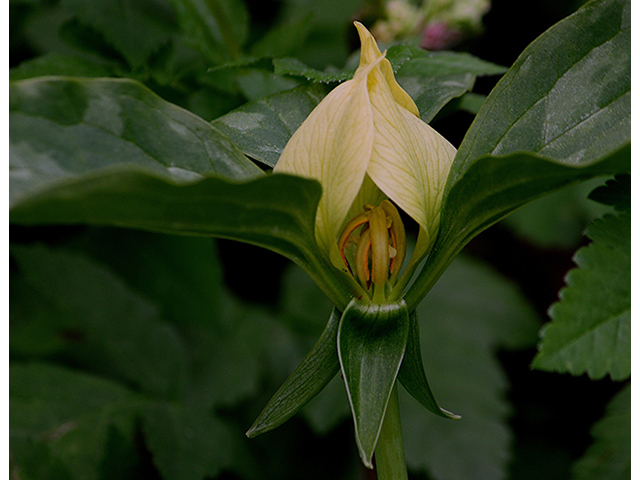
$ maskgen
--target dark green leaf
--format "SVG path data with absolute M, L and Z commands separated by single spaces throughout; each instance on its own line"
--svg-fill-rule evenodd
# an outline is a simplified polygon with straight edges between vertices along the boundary
M 579 250 L 573 259 L 579 267 L 571 271 L 566 278 L 567 285 L 560 293 L 560 301 L 551 306 L 549 313 L 553 321 L 543 329 L 540 350 L 533 363 L 535 368 L 569 373 L 579 375 L 586 372 L 591 378 L 601 378 L 608 373 L 615 380 L 625 380 L 631 373 L 631 221 L 630 213 L 621 213 L 617 216 L 609 214 L 591 224 L 586 233 L 594 242 Z
M 341 369 L 346 387 L 354 421 L 356 441 L 360 456 L 365 466 L 372 468 L 372 459 L 386 410 L 406 348 L 409 331 L 409 314 L 404 304 L 379 305 L 375 304 L 363 305 L 354 299 L 345 310 L 340 321 L 338 333 L 338 350 Z
M 461 417 L 452 413 L 440 408 L 429 386 L 424 369 L 422 360 L 418 319 L 414 310 L 410 316 L 410 326 L 405 354 L 399 373 L 398 378 L 408 393 L 430 411 L 435 414 L 446 418 L 458 419 Z
M 450 75 L 445 77 L 432 77 L 413 75 L 398 76 L 398 82 L 407 93 L 413 98 L 420 113 L 421 119 L 426 122 L 430 122 L 443 107 L 451 100 L 458 97 L 471 90 L 475 81 L 475 76 L 467 73 Z
M 351 288 L 348 278 L 329 265 L 317 246 L 313 232 L 316 208 L 321 190 L 317 182 L 286 175 L 272 175 L 247 183 L 232 183 L 216 178 L 205 178 L 195 183 L 182 185 L 136 170 L 119 169 L 95 174 L 85 174 L 72 183 L 62 184 L 32 196 L 15 207 L 9 215 L 13 223 L 32 225 L 41 223 L 115 225 L 161 232 L 222 237 L 254 244 L 270 249 L 287 257 L 303 267 L 335 305 L 345 307 L 349 300 Z
M 217 119 L 212 123 L 215 127 L 230 138 L 246 155 L 271 167 L 275 166 L 284 147 L 292 135 L 321 100 L 326 92 L 321 86 L 305 86 L 250 102 L 235 110 Z
M 324 331 L 314 347 L 303 361 L 274 395 L 247 433 L 250 438 L 274 429 L 290 418 L 322 390 L 331 380 L 339 370 L 336 338 L 341 314 L 334 309 Z
M 630 8 L 628 0 L 600 0 L 591 2 L 544 33 L 525 50 L 491 93 L 478 117 L 467 134 L 457 156 L 453 174 L 454 179 L 459 178 L 471 163 L 488 154 L 501 156 L 520 151 L 533 152 L 543 157 L 555 159 L 565 164 L 578 166 L 590 164 L 625 145 L 630 139 Z
M 440 404 L 463 417 L 458 421 L 451 421 L 434 415 L 400 389 L 400 403 L 407 464 L 410 470 L 422 471 L 435 480 L 468 479 L 497 480 L 505 478 L 511 452 L 512 435 L 509 428 L 510 407 L 506 399 L 509 383 L 497 357 L 497 350 L 504 348 L 511 349 L 532 348 L 536 344 L 539 322 L 534 310 L 510 281 L 478 262 L 459 255 L 415 312 L 420 320 L 420 340 L 425 369 L 431 387 Z
M 181 181 L 193 180 L 210 173 L 239 179 L 253 178 L 260 175 L 260 170 L 241 154 L 227 138 L 198 117 L 161 99 L 137 82 L 126 80 L 100 79 L 81 79 L 46 77 L 10 83 L 10 196 L 14 205 L 27 201 L 32 193 L 65 181 L 79 179 L 84 174 L 124 165 L 147 169 L 165 177 Z
M 10 81 L 14 81 L 43 76 L 66 76 L 89 77 L 103 77 L 113 75 L 113 70 L 112 66 L 104 63 L 92 62 L 81 56 L 68 54 L 53 53 L 46 55 L 40 56 L 30 60 L 20 63 L 20 65 L 10 70 L 9 77 Z
M 31 353 L 33 339 L 28 338 L 31 332 L 46 332 L 50 337 L 39 339 L 52 345 L 55 354 L 87 369 L 107 374 L 126 382 L 149 394 L 177 398 L 183 393 L 187 366 L 187 354 L 180 338 L 174 328 L 160 318 L 155 307 L 130 289 L 111 272 L 80 254 L 38 246 L 14 247 L 11 251 L 25 283 L 33 289 L 14 296 L 13 300 L 19 305 L 29 305 L 33 297 L 39 300 L 36 306 L 30 306 L 31 312 L 13 312 L 13 354 Z M 29 347 L 22 353 L 22 345 Z
M 127 60 L 132 67 L 139 67 L 144 64 L 145 60 L 164 43 L 168 41 L 171 33 L 170 24 L 170 13 L 162 3 L 154 0 L 124 0 L 116 2 L 73 0 L 63 0 L 62 4 L 67 11 L 71 12 L 82 22 L 90 26 L 102 34 L 106 42 L 118 50 Z
M 598 176 L 628 171 L 630 167 L 630 28 L 628 2 L 621 0 L 605 0 L 590 3 L 546 32 L 527 48 L 491 93 L 462 143 L 448 179 L 439 234 L 426 267 L 407 297 L 408 307 L 413 308 L 435 282 L 451 260 L 471 238 L 512 211 L 530 201 L 568 184 Z
M 299 82 L 294 79 L 282 77 L 261 69 L 251 69 L 237 72 L 235 78 L 238 88 L 245 98 L 249 100 L 256 100 L 271 95 L 290 90 L 298 86 Z
M 597 480 L 601 479 L 616 480 L 627 480 L 631 478 L 631 388 L 628 384 L 615 396 L 607 406 L 607 410 L 605 416 L 595 424 L 591 431 L 594 441 L 585 454 L 574 466 L 572 478 L 578 480 Z
M 333 306 L 329 300 L 303 270 L 296 266 L 292 265 L 287 270 L 282 283 L 282 296 L 278 318 L 293 335 L 295 348 L 291 353 L 279 348 L 288 359 L 295 360 L 294 364 L 285 372 L 286 376 L 304 357 L 321 334 L 325 326 Z M 349 415 L 349 406 L 345 396 L 344 384 L 339 376 L 335 376 L 320 393 L 314 397 L 300 412 L 314 432 L 320 435 L 328 433 Z M 296 355 L 297 350 L 301 352 Z M 337 359 L 337 350 L 335 354 Z
M 404 46 L 405 54 L 411 57 L 411 61 L 403 62 L 397 73 L 398 80 L 401 85 L 414 100 L 418 106 L 422 119 L 427 122 L 431 121 L 440 110 L 450 101 L 461 96 L 472 89 L 477 75 L 492 75 L 504 73 L 505 68 L 479 59 L 469 54 L 452 52 L 428 52 L 413 46 Z M 389 56 L 391 63 L 397 62 L 395 49 L 401 47 L 392 47 L 389 51 Z
M 508 68 L 485 61 L 467 53 L 446 51 L 429 51 L 413 46 L 402 45 L 389 48 L 387 56 L 392 63 L 398 65 L 398 75 L 402 76 L 407 75 L 412 76 L 416 75 L 423 76 L 447 76 L 459 74 L 486 75 L 496 75 L 505 73 Z M 403 56 L 410 57 L 411 61 L 405 63 L 400 61 Z
M 134 289 L 144 295 L 156 306 L 162 315 L 179 329 L 189 354 L 190 365 L 189 400 L 205 408 L 230 405 L 245 398 L 257 389 L 262 368 L 265 344 L 272 339 L 273 321 L 269 315 L 253 306 L 240 303 L 224 289 L 214 241 L 208 238 L 156 234 L 134 230 L 101 228 L 91 229 L 74 244 L 91 254 L 92 258 L 105 263 Z
M 219 407 L 233 407 L 255 393 L 259 388 L 261 379 L 265 372 L 265 353 L 277 338 L 280 331 L 277 324 L 270 314 L 255 306 L 244 303 L 228 294 L 221 298 L 218 307 L 220 311 L 218 318 L 209 318 L 210 326 L 202 325 L 189 331 L 192 359 L 192 379 L 190 391 L 190 400 L 195 404 L 196 402 L 204 408 Z
M 313 25 L 313 16 L 309 11 L 298 18 L 287 19 L 270 28 L 270 30 L 251 47 L 251 54 L 257 56 L 268 56 L 276 58 L 289 56 L 297 51 L 308 37 Z
M 590 222 L 611 210 L 605 206 L 588 199 L 589 192 L 603 183 L 603 178 L 597 178 L 578 184 L 569 186 L 533 201 L 515 211 L 505 218 L 501 223 L 512 230 L 517 236 L 536 246 L 548 249 L 559 248 L 570 250 L 575 250 L 582 241 L 585 228 Z
M 212 318 L 218 318 L 221 314 L 224 293 L 222 285 L 222 272 L 219 263 L 215 241 L 209 238 L 156 234 L 137 230 L 110 228 L 85 228 L 82 235 L 78 235 L 72 246 L 89 254 L 91 258 L 104 264 L 137 292 L 141 293 L 153 303 L 161 312 L 162 316 L 186 331 L 197 326 L 212 326 Z
M 274 60 L 275 73 L 279 75 L 286 75 L 302 77 L 314 82 L 325 83 L 331 83 L 340 82 L 348 79 L 353 76 L 353 71 L 336 70 L 320 71 L 313 68 L 309 67 L 299 60 L 295 58 L 283 58 Z
M 110 436 L 117 435 L 121 440 L 119 462 L 126 462 L 124 452 L 130 455 L 134 452 L 133 435 L 135 427 L 135 417 L 141 406 L 140 400 L 130 392 L 118 384 L 96 377 L 51 365 L 35 364 L 12 364 L 9 369 L 10 415 L 10 449 L 16 471 L 21 479 L 29 480 L 50 479 L 97 480 L 104 478 L 102 468 L 104 462 L 117 460 L 109 456 L 114 454 L 109 449 Z
M 232 453 L 232 434 L 227 426 L 208 412 L 166 403 L 149 403 L 142 412 L 142 426 L 146 443 L 153 456 L 153 460 L 164 480 L 200 480 L 218 475 L 222 469 L 230 465 Z
M 589 196 L 590 199 L 603 204 L 613 206 L 616 210 L 621 212 L 630 211 L 631 207 L 631 175 L 616 175 L 615 179 L 607 181 L 606 185 L 595 189 Z
M 246 39 L 248 32 L 248 13 L 244 4 L 241 0 L 217 0 L 213 1 L 201 0 L 170 0 L 177 13 L 182 30 L 196 48 L 208 58 L 217 63 L 221 63 L 227 60 L 238 58 L 241 52 L 241 47 Z
M 387 56 L 397 76 L 399 83 L 416 102 L 422 119 L 427 122 L 431 121 L 435 116 L 449 101 L 464 94 L 472 89 L 477 75 L 503 73 L 505 69 L 467 54 L 449 52 L 429 53 L 417 48 L 405 45 L 390 47 Z M 287 58 L 274 60 L 275 74 L 298 76 L 314 82 L 329 83 L 339 82 L 352 78 L 353 69 L 319 71 L 309 67 L 296 59 Z

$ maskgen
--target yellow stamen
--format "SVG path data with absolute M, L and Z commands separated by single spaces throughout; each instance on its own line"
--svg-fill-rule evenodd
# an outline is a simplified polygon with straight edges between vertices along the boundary
M 349 270 L 352 275 L 353 273 L 345 255 L 345 249 L 349 239 L 354 230 L 360 226 L 368 222 L 370 212 L 367 210 L 350 220 L 345 227 L 338 241 L 338 247 L 343 261 Z M 365 210 L 367 207 L 365 205 Z
M 357 244 L 355 266 L 356 264 L 356 274 L 363 288 L 368 290 L 370 283 L 369 260 L 369 250 L 371 246 L 371 233 L 369 228 L 366 228 L 362 233 Z
M 391 260 L 390 272 L 391 276 L 389 280 L 393 283 L 397 277 L 403 264 L 406 253 L 406 234 L 402 220 L 398 211 L 394 205 L 389 200 L 385 200 L 380 203 L 380 207 L 385 211 L 386 215 L 392 219 L 390 233 L 392 240 L 391 245 L 396 249 L 397 253 Z
M 341 257 L 351 275 L 355 266 L 355 276 L 365 290 L 370 291 L 373 283 L 373 301 L 384 301 L 388 285 L 394 286 L 403 263 L 406 250 L 406 237 L 404 227 L 399 213 L 394 205 L 386 199 L 378 207 L 367 205 L 363 207 L 365 211 L 351 219 L 344 228 L 338 240 L 338 246 Z M 351 255 L 347 258 L 346 248 L 351 243 L 356 243 L 355 258 Z M 362 227 L 360 235 L 355 234 L 355 229 Z

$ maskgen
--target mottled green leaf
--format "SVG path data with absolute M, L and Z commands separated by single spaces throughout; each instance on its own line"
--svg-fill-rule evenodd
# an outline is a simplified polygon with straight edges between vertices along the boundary
M 567 165 L 587 165 L 623 146 L 630 138 L 630 3 L 626 0 L 596 0 L 589 3 L 572 15 L 553 26 L 527 47 L 491 93 L 482 111 L 465 137 L 456 161 L 454 177 L 458 177 L 483 155 L 504 155 L 520 151 L 533 152 L 543 157 L 555 159 Z
M 137 82 L 126 80 L 102 79 L 77 79 L 61 77 L 45 77 L 10 83 L 10 196 L 13 207 L 29 200 L 31 194 L 78 179 L 83 175 L 125 166 L 137 167 L 177 181 L 190 181 L 212 174 L 239 179 L 255 178 L 260 175 L 260 170 L 241 154 L 227 138 L 198 117 L 161 99 Z
M 400 84 L 414 100 L 424 121 L 430 122 L 443 107 L 453 99 L 460 97 L 473 88 L 477 76 L 484 75 L 494 75 L 504 73 L 507 69 L 465 53 L 451 52 L 428 52 L 413 46 L 409 47 L 405 46 L 406 54 L 410 56 L 410 61 L 400 63 L 402 50 L 400 46 L 390 48 L 388 55 L 391 62 L 398 64 L 397 79 Z
M 264 177 L 261 170 L 240 153 L 228 138 L 200 118 L 158 98 L 135 81 L 44 78 L 12 83 L 10 194 L 12 198 L 10 222 L 29 225 L 48 223 L 109 225 L 176 233 L 220 236 L 256 244 L 275 250 L 302 265 L 338 306 L 347 306 L 349 294 L 343 278 L 332 274 L 315 243 L 313 226 L 320 189 L 316 182 L 284 176 Z M 241 180 L 263 177 L 259 182 L 243 184 L 227 182 L 209 175 Z
M 566 185 L 597 176 L 626 172 L 630 167 L 630 5 L 624 0 L 603 0 L 591 2 L 544 33 L 527 48 L 490 94 L 460 146 L 447 183 L 439 233 L 432 254 L 405 300 L 412 309 L 433 285 L 449 263 L 470 239 L 520 206 Z
M 57 53 L 53 53 L 44 55 L 22 62 L 16 67 L 11 69 L 9 73 L 9 79 L 12 81 L 22 80 L 42 76 L 66 76 L 89 77 L 103 77 L 113 75 L 113 70 L 112 66 L 104 63 L 93 62 L 81 56 L 77 55 Z
M 228 136 L 246 155 L 271 167 L 275 166 L 284 147 L 292 135 L 321 100 L 326 92 L 321 86 L 305 86 L 250 102 L 235 110 L 215 120 L 213 124 L 216 128 Z
M 412 45 L 393 47 L 389 49 L 388 56 L 391 62 L 399 65 L 398 76 L 414 76 L 412 75 L 443 77 L 458 74 L 469 74 L 481 76 L 502 74 L 506 72 L 507 68 L 481 59 L 470 54 L 462 52 L 444 51 L 427 51 Z M 410 62 L 400 63 L 399 58 L 405 50 L 411 58 Z

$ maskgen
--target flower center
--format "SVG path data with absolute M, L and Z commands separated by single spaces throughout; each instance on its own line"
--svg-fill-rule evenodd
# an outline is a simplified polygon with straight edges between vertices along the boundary
M 398 211 L 394 205 L 388 200 L 384 200 L 377 207 L 369 205 L 364 205 L 364 211 L 353 218 L 347 223 L 338 240 L 338 246 L 343 261 L 351 274 L 355 276 L 365 290 L 371 293 L 374 300 L 380 302 L 386 298 L 387 286 L 392 287 L 395 283 L 403 263 L 406 251 L 406 236 L 404 226 Z

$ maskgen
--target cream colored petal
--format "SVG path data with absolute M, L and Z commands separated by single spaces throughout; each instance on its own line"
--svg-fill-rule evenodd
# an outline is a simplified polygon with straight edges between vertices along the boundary
M 439 223 L 439 216 L 445 184 L 456 150 L 450 143 L 428 125 L 397 104 L 382 72 L 375 70 L 370 73 L 368 85 L 373 112 L 374 126 L 374 143 L 367 173 L 379 188 L 404 211 L 418 223 L 432 238 Z
M 335 257 L 335 243 L 349 211 L 363 183 L 373 144 L 373 127 L 372 114 L 367 89 L 367 73 L 375 64 L 368 69 L 362 71 L 352 79 L 337 87 L 324 98 L 294 134 L 284 149 L 274 171 L 276 173 L 288 173 L 315 179 L 323 185 L 323 191 L 316 217 L 316 239 L 321 248 L 331 257 Z
M 387 198 L 384 194 L 374 183 L 368 175 L 365 175 L 365 177 L 361 187 L 347 215 L 347 220 L 352 218 L 362 212 L 364 205 L 368 204 L 376 206 L 382 201 Z
M 419 112 L 417 107 L 412 99 L 400 86 L 397 82 L 394 76 L 392 66 L 386 58 L 380 62 L 380 68 L 388 85 L 393 97 L 398 104 L 419 118 Z M 375 39 L 367 29 L 360 22 L 354 22 L 359 34 L 361 45 L 361 52 L 360 61 L 358 69 L 363 69 L 383 56 L 376 43 Z

